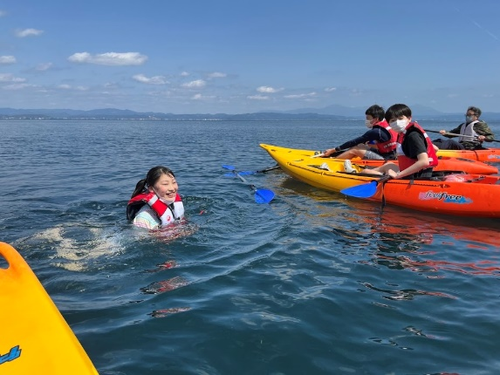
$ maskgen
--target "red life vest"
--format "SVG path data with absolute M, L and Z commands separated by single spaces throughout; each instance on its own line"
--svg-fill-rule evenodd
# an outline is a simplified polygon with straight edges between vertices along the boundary
M 432 142 L 429 137 L 421 126 L 415 122 L 411 122 L 406 128 L 403 132 L 399 134 L 398 143 L 401 148 L 406 135 L 409 130 L 413 128 L 420 132 L 424 137 L 426 141 L 427 147 L 427 151 L 429 162 L 429 167 L 434 167 L 438 165 L 438 159 L 434 148 Z M 401 149 L 401 153 L 398 152 L 398 159 L 399 167 L 401 171 L 405 170 L 416 162 L 416 159 L 410 158 L 405 155 Z
M 176 194 L 175 201 L 169 205 L 159 199 L 157 195 L 153 192 L 144 192 L 130 199 L 127 205 L 127 219 L 132 221 L 140 210 L 147 203 L 157 215 L 162 225 L 167 225 L 173 223 L 173 222 L 182 218 L 184 214 L 184 207 L 180 195 Z
M 375 127 L 379 127 L 384 129 L 389 132 L 391 139 L 385 142 L 377 143 L 376 144 L 377 148 L 380 154 L 387 154 L 392 152 L 396 150 L 397 146 L 397 140 L 398 134 L 393 130 L 392 129 L 385 119 L 373 125 Z

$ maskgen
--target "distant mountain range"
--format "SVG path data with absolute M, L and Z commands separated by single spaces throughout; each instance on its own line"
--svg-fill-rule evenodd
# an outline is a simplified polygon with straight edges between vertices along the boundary
M 348 107 L 334 104 L 323 108 L 307 108 L 285 111 L 272 111 L 238 114 L 178 114 L 155 112 L 139 112 L 110 108 L 89 110 L 55 109 L 24 109 L 0 108 L 0 119 L 138 119 L 161 120 L 255 120 L 316 118 L 321 119 L 359 119 L 364 118 L 365 107 Z M 463 113 L 444 113 L 429 107 L 418 105 L 411 105 L 412 111 L 416 119 L 434 119 L 459 121 L 463 119 Z M 486 112 L 481 116 L 487 121 L 500 121 L 500 113 L 492 112 Z

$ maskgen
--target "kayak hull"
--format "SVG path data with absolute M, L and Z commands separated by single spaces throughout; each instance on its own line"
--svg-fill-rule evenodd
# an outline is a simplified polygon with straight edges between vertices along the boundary
M 438 150 L 437 153 L 438 156 L 444 156 L 449 157 L 462 158 L 484 162 L 495 163 L 500 163 L 500 148 L 488 148 L 490 149 L 478 150 Z
M 392 179 L 377 185 L 374 195 L 367 199 L 374 201 L 380 201 L 412 209 L 443 214 L 483 217 L 500 217 L 500 207 L 496 202 L 500 194 L 500 177 L 475 174 L 470 174 L 465 176 L 470 182 L 422 180 L 396 180 Z M 362 169 L 353 162 L 353 167 L 357 170 L 357 174 L 346 173 L 343 168 L 343 162 L 334 159 L 314 158 L 314 151 L 290 149 L 271 145 L 260 144 L 278 164 L 284 172 L 293 177 L 312 186 L 334 192 L 339 192 L 345 189 L 363 184 L 373 183 L 377 178 L 362 174 Z M 329 170 L 320 168 L 324 162 Z
M 0 242 L 0 258 L 7 260 L 8 268 L 0 267 L 0 319 L 3 323 L 0 338 L 0 373 L 14 375 L 37 374 L 41 373 L 57 375 L 83 375 L 98 374 L 95 368 L 78 340 L 45 290 L 29 266 L 22 257 L 12 246 Z

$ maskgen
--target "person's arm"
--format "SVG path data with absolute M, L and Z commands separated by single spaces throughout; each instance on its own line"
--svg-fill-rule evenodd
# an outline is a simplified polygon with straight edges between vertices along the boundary
M 427 152 L 424 152 L 417 155 L 417 161 L 412 165 L 404 170 L 397 173 L 395 178 L 403 178 L 418 172 L 421 170 L 429 167 L 429 160 Z
M 444 130 L 440 130 L 440 134 L 444 136 L 445 137 L 450 138 L 454 138 L 455 136 L 445 134 L 448 133 L 460 134 L 463 123 L 461 124 L 455 128 L 449 131 Z
M 427 144 L 423 135 L 416 131 L 413 131 L 407 135 L 407 139 L 405 141 L 403 145 L 403 150 L 407 156 L 413 159 L 416 159 L 415 163 L 410 166 L 404 170 L 397 173 L 389 173 L 390 176 L 394 178 L 403 178 L 418 172 L 421 170 L 429 167 L 429 158 L 427 152 Z
M 346 142 L 337 147 L 338 150 L 347 149 L 356 146 L 360 144 L 364 144 L 371 141 L 376 140 L 378 140 L 379 136 L 378 135 L 378 131 L 375 129 L 371 129 L 365 133 L 361 136 Z
M 474 131 L 479 135 L 477 139 L 481 142 L 485 141 L 492 142 L 494 138 L 494 134 L 489 127 L 486 122 L 480 121 L 474 125 Z

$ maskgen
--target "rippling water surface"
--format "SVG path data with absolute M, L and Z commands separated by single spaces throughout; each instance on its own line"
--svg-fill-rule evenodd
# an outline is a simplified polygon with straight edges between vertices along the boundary
M 309 187 L 278 171 L 248 176 L 248 182 L 274 191 L 277 197 L 268 205 L 255 204 L 251 188 L 234 178 L 224 176 L 223 163 L 244 170 L 256 170 L 275 165 L 258 143 L 322 150 L 340 144 L 364 131 L 363 121 L 340 123 L 313 120 L 256 122 L 248 121 L 60 121 L 1 121 L 0 176 L 2 214 L 0 218 L 1 240 L 13 244 L 30 264 L 80 340 L 100 374 L 445 374 L 497 374 L 500 367 L 500 288 L 500 221 L 430 215 L 359 201 Z M 132 227 L 125 220 L 125 205 L 137 181 L 145 176 L 148 169 L 162 163 L 175 171 L 190 222 L 157 237 Z M 455 123 L 422 124 L 434 129 L 453 128 Z M 491 124 L 499 135 L 500 124 Z

